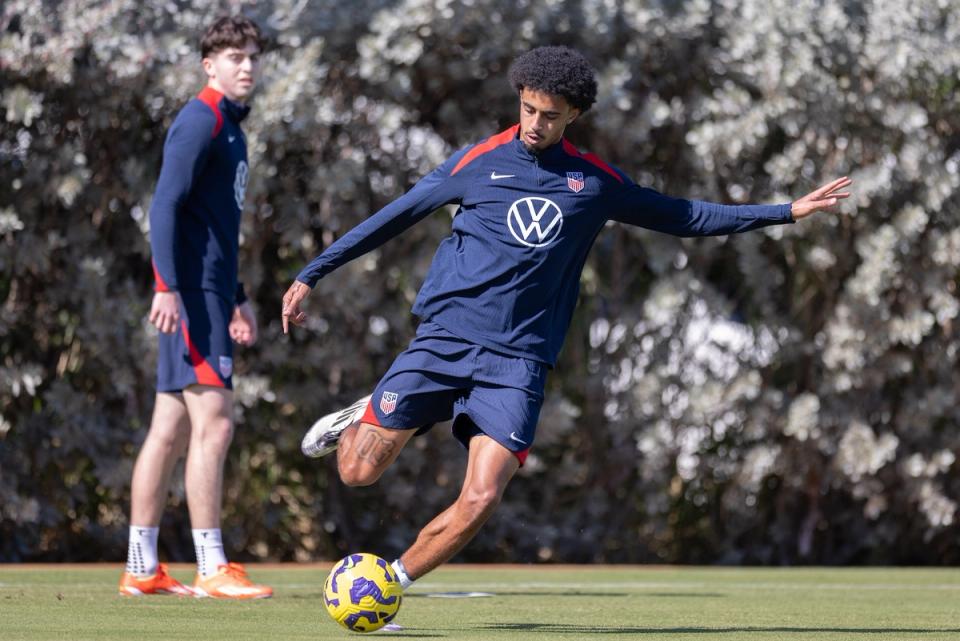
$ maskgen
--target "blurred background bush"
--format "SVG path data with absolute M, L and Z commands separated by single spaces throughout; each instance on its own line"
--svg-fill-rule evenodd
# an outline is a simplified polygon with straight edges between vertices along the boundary
M 151 293 L 147 218 L 167 128 L 179 108 L 203 86 L 197 43 L 203 27 L 221 13 L 241 11 L 258 20 L 272 40 L 247 128 L 252 171 L 243 226 L 241 273 L 260 316 L 261 341 L 239 352 L 235 378 L 238 428 L 227 471 L 224 528 L 228 549 L 237 560 L 327 560 L 360 549 L 395 555 L 457 494 L 466 456 L 444 426 L 413 442 L 376 487 L 353 490 L 338 484 L 332 460 L 310 461 L 298 454 L 299 438 L 314 419 L 368 392 L 413 334 L 411 303 L 451 216 L 447 209 L 320 282 L 309 302 L 310 327 L 282 336 L 279 298 L 303 265 L 345 231 L 397 196 L 451 153 L 515 123 L 519 106 L 504 76 L 512 57 L 539 44 L 566 44 L 580 49 L 599 71 L 600 102 L 567 133 L 573 143 L 598 154 L 645 185 L 675 195 L 733 203 L 787 201 L 838 175 L 853 176 L 855 196 L 835 214 L 731 238 L 682 240 L 615 224 L 601 234 L 583 276 L 583 294 L 559 365 L 553 372 L 533 454 L 508 491 L 501 509 L 458 559 L 476 561 L 735 563 L 957 563 L 958 333 L 960 110 L 960 4 L 955 0 L 687 0 L 389 0 L 238 2 L 179 0 L 175 2 L 6 0 L 0 14 L 0 561 L 121 560 L 125 549 L 130 472 L 152 411 L 156 332 L 145 320 Z M 162 557 L 192 559 L 182 482 L 175 487 L 161 532 Z

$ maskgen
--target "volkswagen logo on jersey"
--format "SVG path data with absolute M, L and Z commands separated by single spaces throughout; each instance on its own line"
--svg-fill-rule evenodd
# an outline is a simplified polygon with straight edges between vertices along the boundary
M 242 211 L 245 197 L 245 191 L 247 186 L 249 174 L 248 166 L 245 161 L 241 161 L 237 166 L 235 175 L 234 190 L 235 199 L 238 209 Z
M 518 242 L 529 247 L 542 247 L 548 245 L 557 237 L 563 222 L 563 215 L 558 205 L 549 199 L 538 197 L 527 197 L 516 201 L 509 207 L 507 217 L 508 227 L 511 233 Z

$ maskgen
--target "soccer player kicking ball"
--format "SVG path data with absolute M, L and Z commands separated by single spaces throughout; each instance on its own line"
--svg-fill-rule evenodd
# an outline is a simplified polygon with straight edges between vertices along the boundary
M 149 320 L 160 330 L 157 395 L 150 429 L 137 459 L 132 478 L 128 560 L 118 588 L 123 595 L 174 594 L 233 599 L 270 597 L 273 589 L 250 582 L 242 565 L 227 561 L 221 539 L 220 520 L 224 460 L 233 435 L 232 344 L 253 345 L 258 334 L 254 313 L 237 280 L 239 227 L 248 175 L 246 142 L 240 124 L 250 110 L 244 103 L 254 89 L 263 41 L 258 26 L 244 17 L 225 17 L 212 24 L 201 40 L 202 63 L 208 79 L 206 87 L 181 110 L 167 134 L 159 180 L 150 213 L 150 236 L 156 284 Z M 159 526 L 173 468 L 185 453 L 185 487 L 197 559 L 197 576 L 191 589 L 167 575 L 164 564 L 158 564 L 157 543 Z
M 582 268 L 593 242 L 609 219 L 679 236 L 705 236 L 730 234 L 797 221 L 848 197 L 849 178 L 836 179 L 791 204 L 768 206 L 732 206 L 671 198 L 633 183 L 625 174 L 593 155 L 581 152 L 563 138 L 565 128 L 593 105 L 596 94 L 594 71 L 579 53 L 566 47 L 540 47 L 516 58 L 509 72 L 510 81 L 519 94 L 519 124 L 456 153 L 405 194 L 344 235 L 307 266 L 284 295 L 282 313 L 283 328 L 304 323 L 303 301 L 320 278 L 390 239 L 444 205 L 459 204 L 450 235 L 441 242 L 412 311 L 423 320 L 407 350 L 400 354 L 369 397 L 344 411 L 319 419 L 303 440 L 304 453 L 318 457 L 338 447 L 338 474 L 346 485 L 367 485 L 376 481 L 414 434 L 452 417 L 454 435 L 468 448 L 468 461 L 461 491 L 455 502 L 424 527 L 413 544 L 393 565 L 404 587 L 449 559 L 469 541 L 496 508 L 506 487 L 530 450 L 543 400 L 547 372 L 555 363 L 574 311 Z

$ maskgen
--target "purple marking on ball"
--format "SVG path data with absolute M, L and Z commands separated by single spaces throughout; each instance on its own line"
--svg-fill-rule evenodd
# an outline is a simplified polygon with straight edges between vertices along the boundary
M 346 562 L 343 562 L 336 568 L 331 579 L 331 587 L 334 592 L 338 592 L 337 581 L 338 576 L 346 572 L 350 568 Z
M 364 610 L 365 611 L 359 611 L 351 614 L 345 618 L 344 623 L 348 628 L 352 629 L 356 628 L 361 618 L 365 618 L 372 624 L 376 624 L 379 620 L 376 612 Z M 361 627 L 360 630 L 365 629 Z
M 391 574 L 391 570 L 390 567 L 385 560 L 381 558 L 377 558 L 377 564 L 384 570 L 384 574 L 385 578 L 388 582 L 392 582 L 396 580 Z
M 373 597 L 376 602 L 382 605 L 391 605 L 395 603 L 398 597 L 396 596 L 385 598 L 380 588 L 375 582 L 364 577 L 359 577 L 354 580 L 350 590 L 350 598 L 352 603 L 357 604 L 365 597 L 369 596 Z

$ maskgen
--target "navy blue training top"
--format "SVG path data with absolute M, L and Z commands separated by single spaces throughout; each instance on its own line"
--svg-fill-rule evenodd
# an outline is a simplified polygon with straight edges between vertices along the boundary
M 742 232 L 770 225 L 793 222 L 790 204 L 733 206 L 672 198 L 639 186 L 592 154 L 583 154 L 565 139 L 535 155 L 517 138 L 517 125 L 480 143 L 458 151 L 406 193 L 345 234 L 302 270 L 297 279 L 311 287 L 323 276 L 351 260 L 369 252 L 444 205 L 459 204 L 450 235 L 441 242 L 412 310 L 418 317 L 431 320 L 457 336 L 493 350 L 554 365 L 571 320 L 579 290 L 580 275 L 593 241 L 609 219 L 679 236 L 710 236 Z
M 215 292 L 231 302 L 243 303 L 242 288 L 238 287 L 239 226 L 248 178 L 247 147 L 240 124 L 249 112 L 249 107 L 231 101 L 209 86 L 184 106 L 175 119 L 166 138 L 160 175 L 150 211 L 150 239 L 157 291 L 204 290 Z

